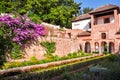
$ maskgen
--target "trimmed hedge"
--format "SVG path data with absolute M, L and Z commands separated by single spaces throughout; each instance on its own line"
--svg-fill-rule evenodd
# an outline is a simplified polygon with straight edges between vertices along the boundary
M 56 55 L 46 55 L 46 58 L 42 60 L 37 60 L 36 57 L 32 56 L 34 57 L 31 57 L 30 61 L 18 62 L 8 62 L 4 63 L 4 64 L 1 69 L 4 70 L 2 69 L 7 69 L 19 67 L 27 66 L 40 64 L 52 62 L 57 61 L 69 59 L 80 57 L 89 56 L 92 54 L 87 54 L 83 53 L 79 52 L 81 53 L 72 52 L 74 53 L 69 53 L 68 55 L 63 57 L 59 57 Z
M 56 68 L 54 64 L 54 68 L 51 68 L 47 69 L 48 67 L 45 69 L 44 67 L 44 70 L 37 70 L 36 72 L 28 73 L 30 72 L 27 73 L 23 72 L 22 74 L 14 76 L 8 77 L 7 78 L 8 75 L 3 74 L 5 75 L 1 75 L 5 77 L 6 78 L 1 78 L 0 80 L 45 80 L 50 79 L 55 76 L 58 76 L 62 74 L 66 71 L 71 72 L 69 71 L 73 71 L 77 69 L 84 68 L 86 66 L 90 66 L 88 65 L 94 64 L 98 62 L 107 58 L 108 56 L 109 55 L 105 56 L 100 56 L 92 58 L 89 57 L 88 59 L 85 59 L 81 61 L 82 60 L 77 60 L 75 63 L 74 60 L 71 64 L 69 61 L 65 64 L 63 61 L 63 63 L 60 63 L 65 65 L 58 66 L 57 64 L 58 68 L 57 66 Z M 18 72 L 15 73 L 14 71 L 14 74 L 19 73 L 19 69 Z M 6 74 L 11 74 L 9 73 L 8 73 Z

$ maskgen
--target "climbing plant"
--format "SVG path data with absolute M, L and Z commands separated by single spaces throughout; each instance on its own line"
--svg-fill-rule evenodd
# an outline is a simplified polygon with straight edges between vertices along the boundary
M 55 42 L 51 42 L 45 41 L 40 43 L 46 50 L 47 54 L 49 54 L 54 53 L 56 48 L 55 47 Z

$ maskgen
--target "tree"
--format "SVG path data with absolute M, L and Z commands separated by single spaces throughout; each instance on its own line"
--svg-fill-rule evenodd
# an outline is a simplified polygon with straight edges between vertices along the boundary
M 41 22 L 38 20 L 41 20 L 45 22 L 54 24 L 59 25 L 62 27 L 72 28 L 71 27 L 71 21 L 74 16 L 79 13 L 79 11 L 81 3 L 79 4 L 75 3 L 74 0 L 2 0 L 0 3 L 0 12 L 7 12 L 12 13 L 10 12 L 15 11 L 23 15 L 24 14 L 28 12 L 29 10 L 29 17 L 31 17 L 33 21 L 37 22 Z
M 83 14 L 89 13 L 89 12 L 93 10 L 93 8 L 85 7 L 87 8 L 83 8 Z

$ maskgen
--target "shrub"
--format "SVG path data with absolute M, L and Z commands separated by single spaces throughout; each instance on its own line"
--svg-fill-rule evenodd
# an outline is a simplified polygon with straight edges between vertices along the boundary
M 115 61 L 117 57 L 117 55 L 113 55 L 113 54 L 109 56 L 108 59 L 110 61 Z
M 94 51 L 91 53 L 99 54 L 99 51 Z
M 11 52 L 10 55 L 12 59 L 19 59 L 23 58 L 23 53 L 22 53 L 20 45 L 19 45 L 15 43 L 13 43 L 13 47 Z
M 85 54 L 85 52 L 84 51 L 80 51 L 81 56 L 84 56 Z
M 103 54 L 109 54 L 109 52 L 105 51 L 104 50 Z
M 73 53 L 69 53 L 67 56 L 69 59 L 78 57 L 78 53 L 74 52 Z
M 5 65 L 1 67 L 3 68 L 1 69 L 7 69 L 11 68 L 20 67 L 21 63 L 22 62 L 8 62 L 3 64 Z
M 63 74 L 64 77 L 62 78 L 65 80 L 72 80 L 72 78 L 70 74 L 68 74 L 70 73 L 65 71 Z
M 55 47 L 55 42 L 50 42 L 47 41 L 39 43 L 46 49 L 47 54 L 49 54 L 54 53 L 56 48 Z
M 34 56 L 33 55 L 30 59 L 30 61 L 37 61 L 37 58 Z

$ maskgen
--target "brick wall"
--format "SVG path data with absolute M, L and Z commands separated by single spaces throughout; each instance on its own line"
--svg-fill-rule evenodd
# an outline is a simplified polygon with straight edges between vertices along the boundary
M 32 57 L 33 56 L 34 56 L 39 59 L 43 59 L 44 57 L 45 52 L 46 54 L 45 48 L 40 45 L 40 42 L 45 41 L 52 41 L 56 42 L 56 50 L 54 54 L 58 55 L 59 56 L 66 56 L 68 53 L 78 51 L 79 49 L 79 44 L 77 39 L 64 38 L 52 37 L 39 37 L 37 42 L 26 48 L 25 47 L 24 53 L 25 51 L 25 57 L 28 59 Z

